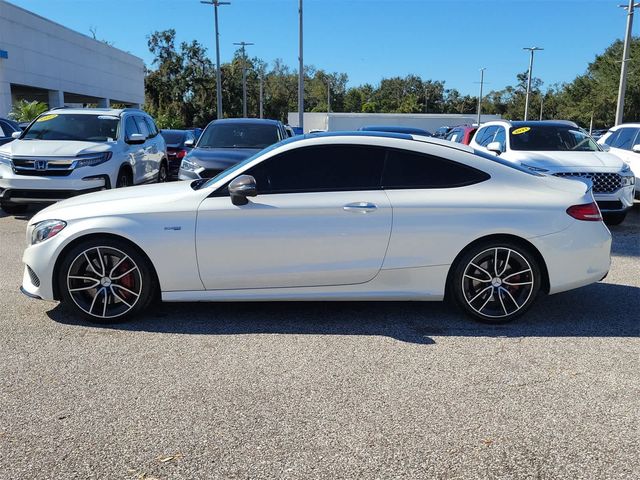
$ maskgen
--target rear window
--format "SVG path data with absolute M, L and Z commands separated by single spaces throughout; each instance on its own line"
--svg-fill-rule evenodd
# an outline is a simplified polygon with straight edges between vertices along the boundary
M 166 144 L 180 144 L 184 139 L 186 132 L 172 131 L 161 131 L 161 135 L 165 140 Z
M 202 134 L 198 143 L 198 148 L 244 148 L 261 149 L 276 143 L 280 140 L 278 134 L 278 126 L 268 124 L 238 123 L 223 123 L 217 124 L 215 123 L 208 126 Z

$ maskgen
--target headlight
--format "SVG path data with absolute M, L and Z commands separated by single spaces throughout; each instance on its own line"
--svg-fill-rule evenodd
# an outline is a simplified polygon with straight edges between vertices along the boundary
M 10 165 L 12 159 L 10 153 L 0 152 L 0 163 Z
M 635 184 L 635 178 L 634 174 L 631 169 L 629 164 L 625 163 L 620 172 L 621 178 L 621 182 L 623 187 L 630 186 Z
M 105 152 L 101 153 L 95 153 L 79 155 L 75 163 L 75 168 L 91 166 L 96 166 L 101 164 L 109 160 L 112 156 L 112 152 Z
M 180 166 L 181 169 L 189 171 L 195 171 L 201 168 L 201 166 L 191 161 L 190 160 L 188 156 L 184 158 L 183 159 Z
M 59 220 L 46 220 L 37 223 L 33 227 L 31 234 L 31 244 L 33 245 L 44 241 L 57 235 L 60 231 L 66 227 L 66 222 Z
M 522 166 L 536 172 L 547 172 L 550 170 L 546 169 L 526 164 L 527 163 L 521 163 Z

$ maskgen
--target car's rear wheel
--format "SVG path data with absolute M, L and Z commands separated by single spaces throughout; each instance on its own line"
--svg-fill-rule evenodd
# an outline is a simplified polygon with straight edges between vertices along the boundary
M 451 275 L 449 288 L 456 302 L 465 312 L 481 322 L 490 323 L 506 323 L 523 314 L 533 303 L 540 289 L 542 281 L 541 267 L 533 254 L 526 248 L 514 242 L 505 241 L 495 242 L 489 241 L 477 245 L 465 252 L 458 260 Z
M 58 287 L 63 304 L 71 310 L 96 323 L 111 323 L 121 321 L 143 310 L 151 303 L 157 291 L 155 277 L 147 259 L 128 243 L 112 238 L 94 238 L 75 246 L 65 256 L 58 271 Z
M 627 212 L 623 212 L 621 213 L 617 212 L 615 213 L 604 213 L 603 215 L 603 219 L 605 223 L 605 224 L 613 226 L 621 224 L 625 219 L 626 217 Z
M 18 204 L 6 202 L 0 203 L 0 207 L 6 214 L 13 215 L 25 213 L 28 209 L 28 204 Z

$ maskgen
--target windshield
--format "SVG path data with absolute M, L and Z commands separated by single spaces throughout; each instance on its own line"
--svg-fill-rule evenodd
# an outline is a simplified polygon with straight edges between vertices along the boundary
M 587 134 L 578 128 L 570 126 L 534 125 L 521 127 L 512 127 L 510 130 L 510 142 L 511 150 L 528 151 L 601 151 L 594 140 Z
M 186 132 L 180 131 L 160 131 L 161 134 L 167 144 L 179 144 L 183 142 Z
M 99 142 L 116 141 L 118 134 L 119 117 L 88 114 L 45 114 L 35 120 L 22 136 L 21 140 L 30 140 L 34 139 L 43 140 L 65 140 Z
M 279 141 L 277 127 L 274 125 L 233 123 L 219 124 L 214 123 L 206 128 L 202 134 L 198 143 L 198 148 L 248 148 L 261 149 L 266 147 Z

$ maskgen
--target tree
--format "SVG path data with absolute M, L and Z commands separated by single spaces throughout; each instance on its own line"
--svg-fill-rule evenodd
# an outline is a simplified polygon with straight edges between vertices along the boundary
M 30 122 L 38 116 L 48 110 L 47 104 L 36 101 L 20 100 L 14 103 L 11 111 L 8 116 L 17 122 Z

